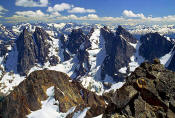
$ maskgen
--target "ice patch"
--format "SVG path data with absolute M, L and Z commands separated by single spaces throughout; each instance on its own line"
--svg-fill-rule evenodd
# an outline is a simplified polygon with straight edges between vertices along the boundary
M 127 71 L 127 67 L 121 67 L 123 68 L 119 69 L 119 72 L 124 74 L 128 72 L 125 71 Z
M 82 111 L 83 112 L 79 111 L 75 113 L 74 112 L 74 116 L 71 118 L 84 118 L 85 117 L 87 112 L 90 108 L 91 107 L 88 107 L 86 108 Z
M 103 114 L 100 115 L 95 117 L 92 118 L 102 118 L 103 116 Z
M 118 89 L 122 87 L 125 83 L 126 82 L 120 82 L 113 84 L 110 89 L 104 91 L 107 92 L 108 92 L 112 90 L 116 91 Z

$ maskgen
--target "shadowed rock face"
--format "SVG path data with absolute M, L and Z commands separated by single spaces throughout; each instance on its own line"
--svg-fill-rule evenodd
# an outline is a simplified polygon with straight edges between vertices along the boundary
M 70 35 L 69 36 L 67 41 L 65 41 L 65 37 L 63 36 L 61 36 L 62 47 L 64 48 L 63 55 L 64 53 L 64 57 L 66 60 L 70 59 L 69 53 L 68 55 L 65 49 L 67 48 L 71 53 L 76 54 L 77 54 L 78 64 L 77 68 L 75 69 L 76 77 L 74 78 L 78 78 L 77 77 L 85 75 L 90 69 L 90 65 L 88 61 L 89 57 L 89 54 L 86 49 L 88 49 L 91 45 L 89 39 L 94 31 L 93 27 L 90 32 L 86 36 L 83 32 L 82 29 L 73 29 Z
M 18 61 L 17 70 L 21 75 L 25 75 L 30 68 L 35 64 L 37 55 L 37 48 L 34 42 L 32 34 L 30 32 L 29 33 L 27 29 L 24 29 L 23 31 L 18 38 L 16 42 L 17 46 L 18 54 Z
M 86 36 L 83 32 L 82 29 L 73 29 L 70 35 L 69 36 L 67 47 L 71 53 L 76 54 L 78 51 L 81 44 L 85 41 L 87 37 Z
M 14 41 L 12 40 L 8 41 L 1 41 L 0 46 L 0 57 L 4 56 L 8 53 L 8 49 L 7 48 L 9 45 L 12 46 L 14 45 Z
M 61 47 L 63 50 L 64 61 L 66 61 L 70 59 L 70 55 L 66 52 L 67 44 L 67 43 L 66 39 L 64 35 L 62 35 L 60 36 L 61 44 L 62 44 Z
M 149 33 L 145 35 L 140 38 L 142 44 L 139 49 L 139 54 L 145 58 L 147 60 L 151 61 L 155 58 L 159 58 L 170 52 L 173 47 L 173 44 L 164 37 L 157 33 Z
M 101 29 L 102 36 L 103 36 L 105 40 L 105 44 L 106 52 L 107 55 L 103 63 L 102 68 L 102 78 L 106 77 L 105 76 L 105 74 L 107 74 L 112 77 L 120 79 L 124 77 L 120 72 L 119 74 L 119 69 L 126 66 L 127 68 L 129 61 L 130 63 L 130 57 L 134 54 L 135 50 L 133 46 L 129 45 L 128 41 L 130 41 L 131 35 L 132 34 L 127 34 L 130 32 L 125 32 L 125 31 L 120 25 L 116 32 L 116 35 L 113 34 L 110 30 L 105 27 Z M 131 39 L 132 42 L 134 42 L 134 39 Z M 127 36 L 127 40 L 125 39 L 124 41 L 125 36 L 126 38 Z M 117 77 L 116 75 L 117 73 Z M 125 35 L 126 33 L 126 36 Z
M 159 60 L 155 60 L 153 64 L 146 62 L 141 64 L 141 66 L 136 69 L 126 80 L 126 84 L 121 88 L 115 92 L 111 98 L 111 103 L 106 110 L 106 115 L 105 113 L 104 118 L 109 118 L 113 116 L 114 115 L 119 117 L 123 116 L 123 118 L 129 117 L 144 118 L 161 118 L 159 117 L 166 118 L 173 118 L 175 115 L 175 109 L 174 111 L 175 105 L 175 73 L 171 71 L 167 70 L 160 64 Z
M 118 26 L 116 33 L 116 35 L 120 35 L 124 36 L 124 37 L 128 42 L 133 43 L 137 43 L 136 37 L 135 39 L 132 35 L 133 34 L 131 34 L 126 30 L 122 27 L 120 26 Z
M 46 91 L 48 87 L 54 86 L 55 95 L 54 98 L 60 102 L 59 107 L 61 112 L 67 112 L 71 107 L 75 106 L 77 107 L 75 111 L 82 110 L 87 107 L 91 107 L 87 114 L 87 117 L 91 117 L 96 116 L 103 113 L 105 108 L 105 103 L 102 97 L 100 97 L 93 93 L 83 88 L 79 83 L 75 82 L 70 82 L 71 79 L 65 74 L 60 72 L 45 70 L 41 70 L 43 71 L 36 71 L 30 74 L 19 86 L 14 89 L 15 90 L 5 98 L 2 103 L 2 117 L 5 118 L 23 118 L 32 111 L 33 111 L 37 110 L 41 108 L 41 101 L 46 100 L 47 98 Z
M 50 40 L 48 35 L 44 30 L 40 28 L 36 28 L 34 34 L 31 33 L 26 29 L 25 28 L 18 38 L 16 42 L 17 46 L 18 54 L 18 60 L 17 71 L 22 75 L 26 75 L 29 70 L 33 67 L 35 63 L 40 62 L 38 63 L 44 64 L 44 62 L 46 62 L 48 58 L 49 48 L 50 47 L 48 43 L 47 44 L 47 40 Z
M 48 37 L 50 36 L 41 28 L 36 27 L 34 34 L 33 34 L 35 42 L 37 46 L 37 55 L 38 53 L 37 58 L 39 62 L 39 63 L 44 64 L 46 61 L 48 57 L 49 49 L 50 46 L 47 42 L 48 40 L 52 40 Z

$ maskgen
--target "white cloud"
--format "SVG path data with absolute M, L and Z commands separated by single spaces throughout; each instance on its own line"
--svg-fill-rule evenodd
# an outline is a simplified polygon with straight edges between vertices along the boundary
M 57 6 L 47 13 L 42 12 L 41 10 L 31 11 L 18 11 L 14 13 L 16 14 L 11 17 L 6 17 L 5 19 L 10 22 L 22 22 L 39 21 L 43 21 L 52 22 L 62 20 L 71 20 L 88 21 L 94 21 L 108 23 L 128 24 L 153 23 L 175 23 L 175 15 L 171 15 L 162 17 L 154 17 L 150 16 L 146 17 L 146 16 L 140 14 L 136 14 L 132 12 L 128 12 L 124 11 L 123 16 L 125 12 L 125 16 L 126 16 L 127 13 L 127 17 L 105 17 L 101 17 L 96 14 L 91 13 L 87 15 L 83 16 L 77 16 L 74 14 L 63 16 L 59 12 L 69 9 L 69 10 L 74 6 L 70 5 L 62 5 L 65 6 L 64 8 L 60 7 Z M 2 11 L 2 7 L 0 7 L 0 11 Z
M 44 7 L 48 6 L 48 0 L 40 0 L 37 2 L 33 0 L 16 0 L 15 6 L 16 4 L 16 6 L 29 7 Z
M 97 12 L 93 9 L 87 9 L 79 7 L 75 7 L 72 9 L 67 11 L 70 13 L 94 13 Z
M 50 12 L 57 12 L 60 11 L 58 12 L 70 9 L 74 6 L 66 3 L 60 3 L 62 4 L 57 4 L 53 6 L 55 7 L 48 7 L 47 11 Z
M 88 18 L 93 19 L 98 19 L 99 18 L 98 15 L 94 14 L 90 14 L 89 13 Z
M 19 11 L 15 12 L 16 14 L 16 16 L 31 17 L 29 18 L 33 17 L 37 17 L 35 18 L 39 17 L 43 17 L 46 16 L 41 10 L 37 10 L 35 11 Z
M 127 17 L 131 18 L 129 17 L 134 18 L 139 18 L 144 19 L 146 17 L 142 14 L 144 13 L 136 14 L 132 11 L 130 10 L 124 10 L 122 14 L 123 14 L 123 16 Z

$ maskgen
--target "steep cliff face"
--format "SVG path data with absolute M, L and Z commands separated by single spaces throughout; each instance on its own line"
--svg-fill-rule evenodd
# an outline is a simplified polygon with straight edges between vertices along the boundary
M 21 75 L 25 75 L 30 68 L 35 64 L 37 55 L 37 48 L 33 39 L 32 33 L 28 32 L 27 28 L 26 30 L 25 28 L 18 38 L 16 42 L 17 46 L 18 54 L 18 61 L 17 70 Z
M 66 50 L 67 46 L 67 41 L 65 36 L 63 35 L 60 36 L 61 45 L 62 43 L 61 47 L 63 50 L 64 61 L 66 61 L 70 59 L 71 58 L 69 54 L 68 54 Z
M 77 53 L 79 49 L 81 44 L 85 41 L 87 37 L 86 36 L 83 32 L 82 29 L 73 29 L 71 33 L 68 38 L 68 42 L 67 47 L 71 53 L 76 54 Z
M 18 60 L 17 71 L 22 75 L 26 75 L 29 70 L 36 64 L 34 63 L 39 63 L 44 64 L 44 62 L 46 62 L 48 58 L 49 48 L 50 47 L 48 43 L 47 44 L 47 40 L 51 40 L 46 32 L 42 29 L 37 27 L 34 33 L 33 34 L 31 33 L 26 29 L 23 30 L 23 31 L 18 38 L 16 42 L 17 46 L 18 54 Z
M 67 112 L 70 108 L 75 107 L 76 107 L 75 112 L 82 110 L 87 107 L 91 107 L 90 108 L 87 113 L 87 117 L 91 117 L 96 116 L 103 113 L 106 105 L 104 99 L 89 91 L 83 88 L 80 84 L 76 82 L 72 82 L 72 80 L 65 74 L 60 72 L 45 70 L 41 70 L 43 71 L 36 71 L 30 74 L 19 86 L 15 88 L 13 92 L 6 97 L 5 98 L 2 103 L 2 117 L 5 118 L 24 118 L 33 111 L 35 111 L 41 109 L 41 101 L 43 101 L 47 99 L 46 91 L 49 87 L 54 86 L 54 92 L 55 92 L 54 96 L 55 100 L 58 100 L 59 104 L 56 105 L 60 107 L 59 108 L 60 112 Z M 70 114 L 70 116 L 72 115 L 74 114 Z
M 147 60 L 151 61 L 155 58 L 159 58 L 170 52 L 173 47 L 173 43 L 169 41 L 164 37 L 157 33 L 149 33 L 145 35 L 140 38 L 142 44 L 141 45 L 139 49 L 139 54 L 142 56 Z
M 45 63 L 48 57 L 49 49 L 50 46 L 47 41 L 52 40 L 48 37 L 50 36 L 41 28 L 36 27 L 35 32 L 33 34 L 34 39 L 37 47 L 37 51 L 36 55 L 37 53 L 37 58 L 39 63 L 44 64 L 44 61 Z
M 167 70 L 161 65 L 159 60 L 155 59 L 153 64 L 146 62 L 141 64 L 141 66 L 136 69 L 126 80 L 126 84 L 121 88 L 115 92 L 111 98 L 111 103 L 106 110 L 106 112 L 103 117 L 106 118 L 112 117 L 114 116 L 118 118 L 119 117 L 134 117 L 138 118 L 142 117 L 153 118 L 173 118 L 175 115 L 175 90 L 174 92 L 175 86 L 175 73 L 171 71 Z
M 113 34 L 110 30 L 105 27 L 101 29 L 102 34 L 105 40 L 105 44 L 106 52 L 107 55 L 103 63 L 102 70 L 102 76 L 104 79 L 106 73 L 107 74 L 114 78 L 118 78 L 118 80 L 122 79 L 124 76 L 123 74 L 119 72 L 119 68 L 120 69 L 123 67 L 128 67 L 129 62 L 131 61 L 130 58 L 135 52 L 135 48 L 128 43 L 131 42 L 136 42 L 136 39 L 133 38 L 129 32 L 127 32 L 120 26 L 119 26 L 116 32 L 116 35 Z M 129 70 L 128 71 L 129 73 Z

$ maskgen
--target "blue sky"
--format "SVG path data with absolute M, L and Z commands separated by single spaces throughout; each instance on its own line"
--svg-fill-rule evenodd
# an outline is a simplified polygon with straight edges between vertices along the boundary
M 8 23 L 25 22 L 33 22 L 40 21 L 45 22 L 68 21 L 83 21 L 87 22 L 94 21 L 99 22 L 97 21 L 104 22 L 112 22 L 133 24 L 140 23 L 175 23 L 175 0 L 0 0 L 0 20 L 2 23 L 6 22 Z

